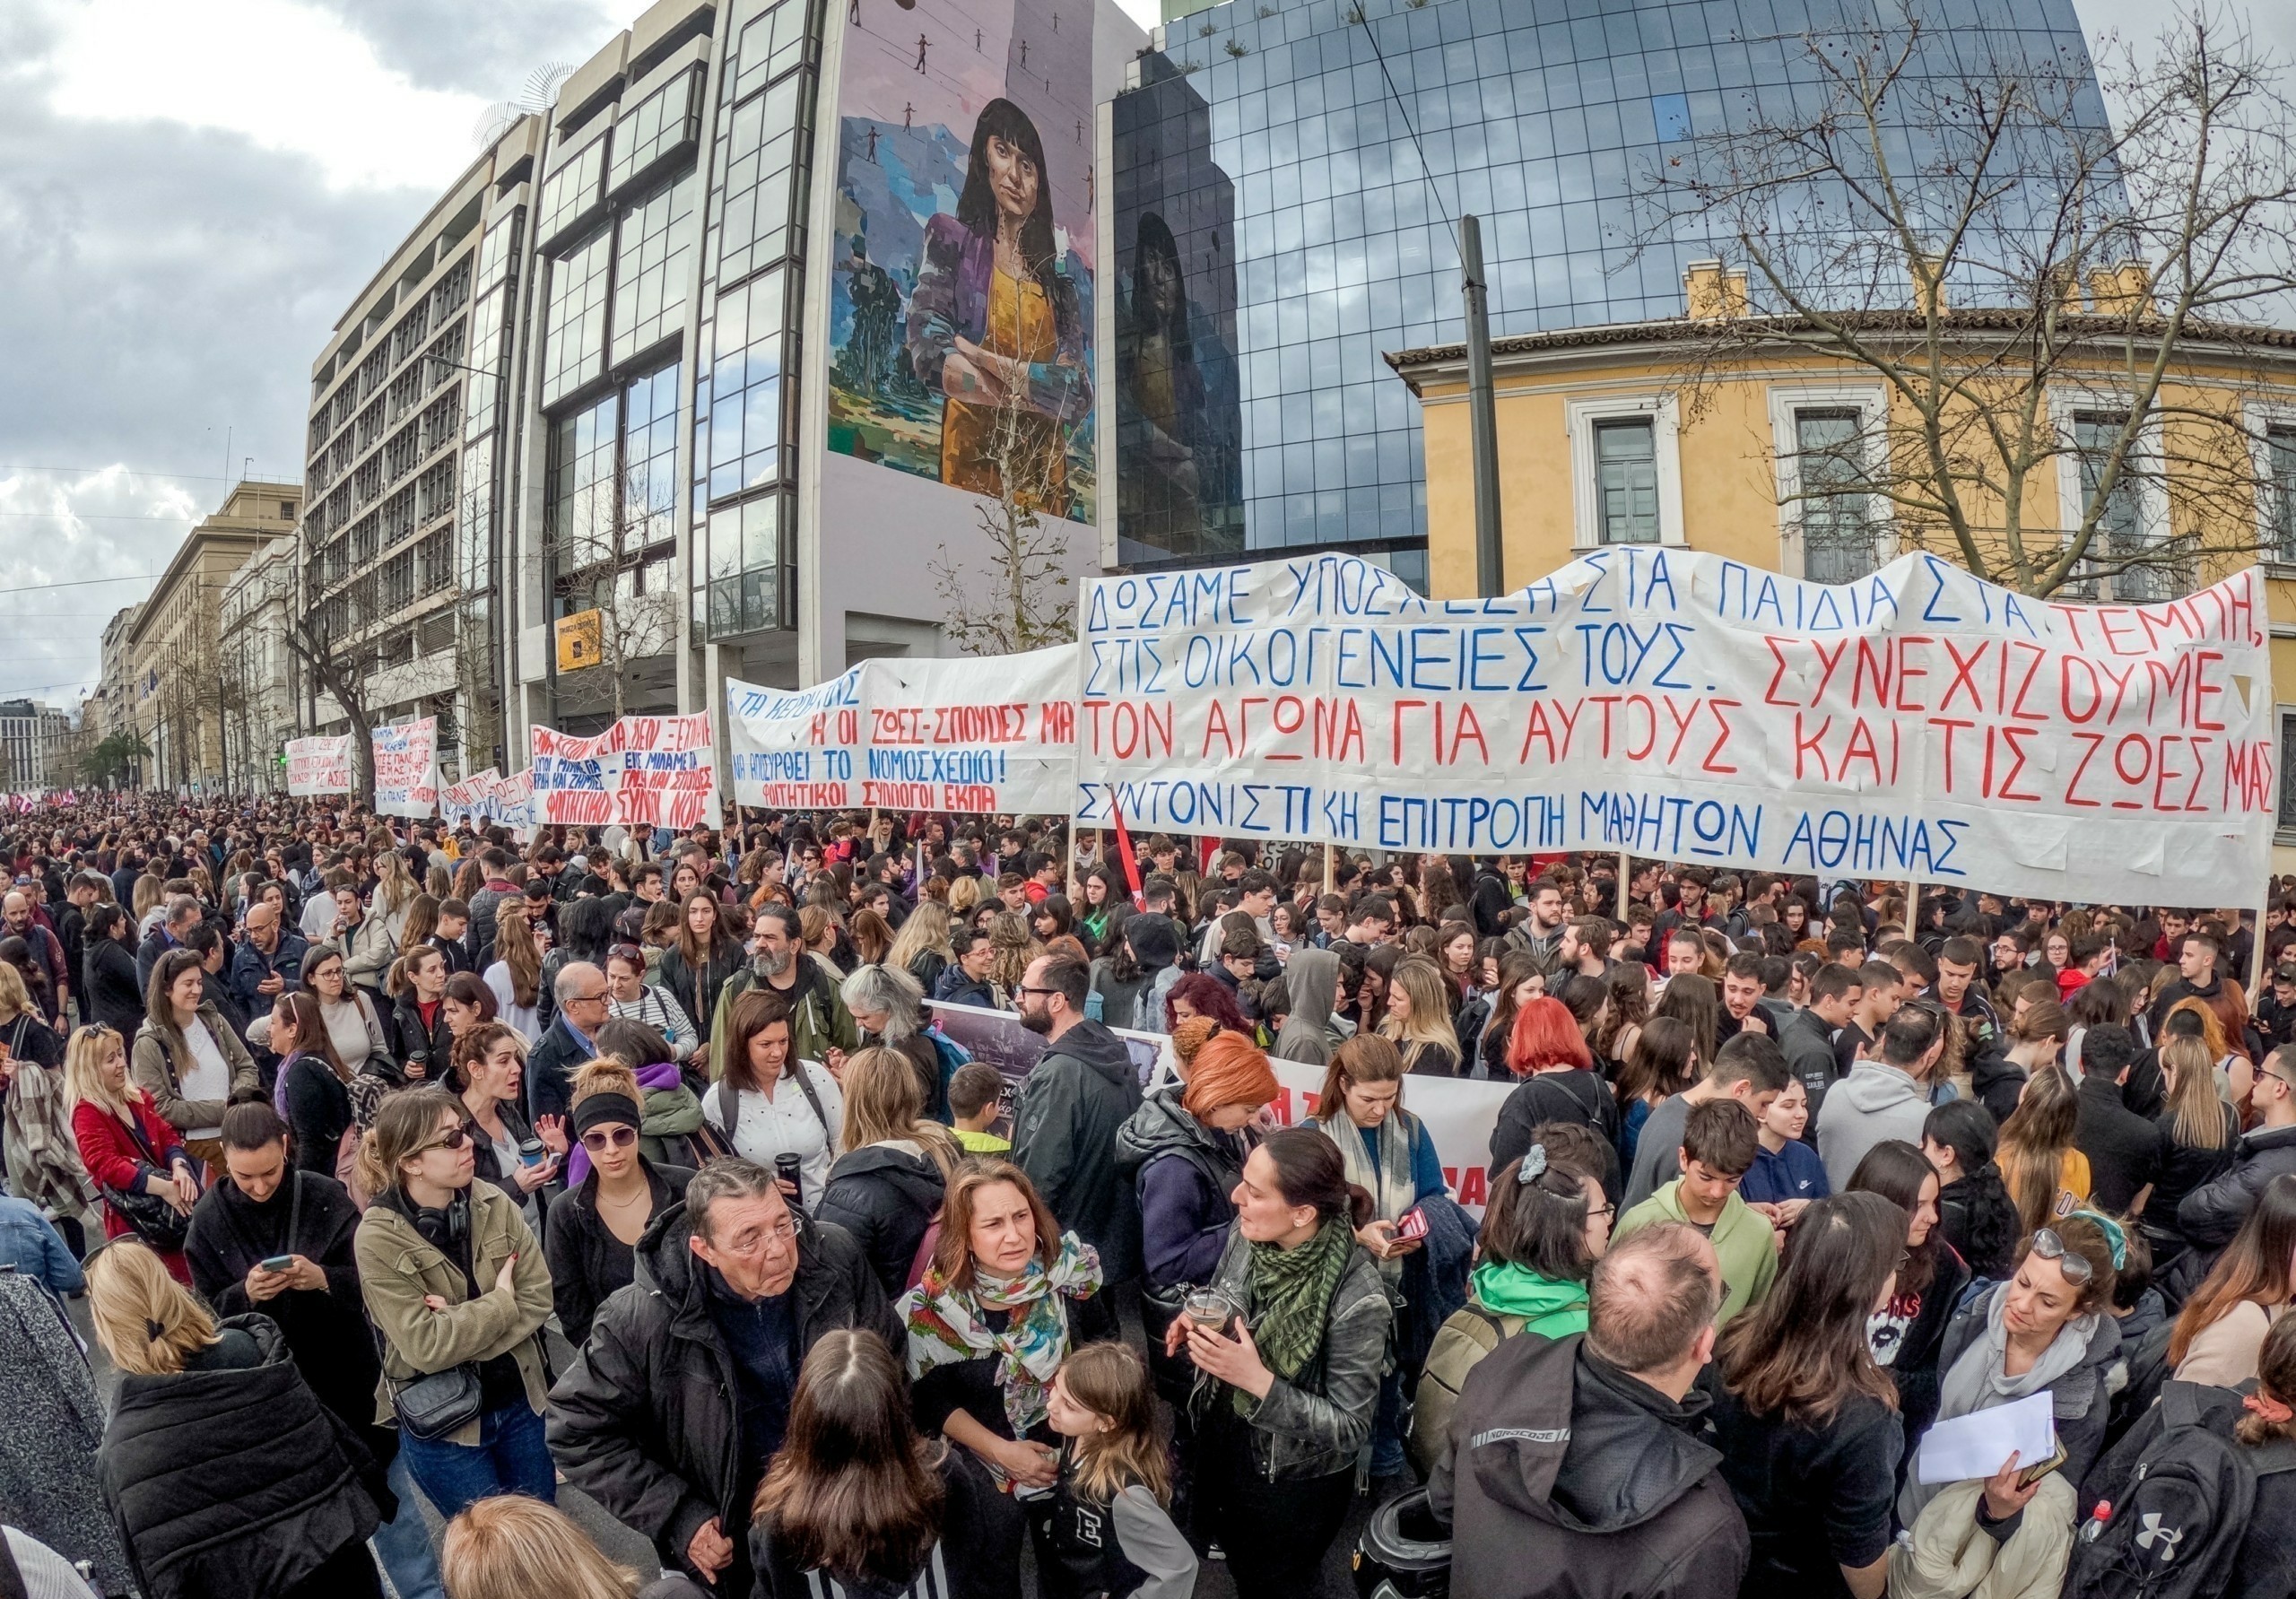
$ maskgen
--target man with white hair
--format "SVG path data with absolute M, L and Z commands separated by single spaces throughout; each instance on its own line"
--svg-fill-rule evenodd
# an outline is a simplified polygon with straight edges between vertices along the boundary
M 561 967 L 552 986 L 557 1013 L 533 1047 L 525 1066 L 525 1095 L 529 1119 L 537 1123 L 545 1116 L 565 1118 L 570 1108 L 570 1079 L 576 1070 L 596 1054 L 596 1034 L 610 1017 L 608 980 L 598 966 L 577 960 Z

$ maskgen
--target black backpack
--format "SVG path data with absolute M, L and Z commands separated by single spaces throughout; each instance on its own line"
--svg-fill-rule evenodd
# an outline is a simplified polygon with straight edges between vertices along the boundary
M 2082 1502 L 2095 1508 L 2076 1535 L 2063 1593 L 2066 1599 L 2212 1599 L 2226 1592 L 2237 1564 L 2257 1496 L 2257 1471 L 2250 1456 L 2232 1437 L 2241 1403 L 2231 1391 L 2171 1380 L 2161 1385 L 2157 1425 L 2149 1420 L 2100 1461 L 2083 1483 Z

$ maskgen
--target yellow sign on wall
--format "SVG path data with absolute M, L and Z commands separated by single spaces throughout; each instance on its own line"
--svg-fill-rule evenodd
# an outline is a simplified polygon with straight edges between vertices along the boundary
M 602 662 L 602 613 L 595 607 L 559 619 L 555 624 L 556 665 L 559 672 L 567 673 L 596 665 Z

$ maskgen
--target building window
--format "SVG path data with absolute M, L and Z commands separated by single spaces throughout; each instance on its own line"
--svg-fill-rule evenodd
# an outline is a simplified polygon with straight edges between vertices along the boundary
M 2162 517 L 2152 502 L 2145 440 L 2141 436 L 2122 454 L 2085 555 L 2060 597 L 2087 599 L 2106 598 L 2123 603 L 2155 603 L 2173 598 L 2191 587 L 2191 574 L 2183 562 L 2166 555 L 2141 566 L 2122 564 L 2161 545 Z M 2102 486 L 2128 419 L 2126 410 L 2072 409 L 2058 419 L 2073 447 L 2060 465 L 2060 493 L 2065 502 L 2064 523 L 2068 537 L 2078 528 Z
M 609 194 L 616 194 L 659 161 L 698 137 L 699 70 L 691 70 L 655 91 L 617 121 L 613 137 L 614 153 L 607 181 Z
M 1844 584 L 1869 575 L 1881 564 L 1866 481 L 1867 453 L 1862 413 L 1853 408 L 1799 408 L 1795 414 L 1795 458 L 1798 485 L 1795 508 L 1803 540 L 1803 576 L 1813 582 Z
M 736 41 L 736 74 L 733 97 L 737 100 L 804 62 L 807 42 L 806 27 L 810 0 L 781 0 L 742 28 Z
M 1574 547 L 1583 551 L 1613 544 L 1661 543 L 1678 546 L 1683 540 L 1675 404 L 1669 395 L 1565 401 L 1565 420 L 1571 454 Z
M 481 244 L 477 264 L 476 291 L 482 293 L 515 276 L 517 247 L 523 222 L 524 206 L 513 206 L 508 214 L 498 218 L 488 226 Z
M 806 80 L 794 75 L 735 109 L 724 155 L 723 196 L 718 206 L 719 228 L 718 263 L 721 283 L 735 283 L 758 268 L 794 252 L 794 206 L 799 187 L 796 169 L 801 158 L 800 112 L 806 96 Z M 797 0 L 788 0 L 780 10 L 803 13 Z
M 547 408 L 599 375 L 604 352 L 612 233 L 607 230 L 551 266 L 550 296 L 545 328 L 541 403 Z
M 2265 443 L 2268 519 L 2265 543 L 2268 559 L 2279 563 L 2296 564 L 2296 424 L 2268 427 Z
M 1600 542 L 1605 544 L 1656 543 L 1659 538 L 1655 430 L 1649 419 L 1598 421 L 1595 430 Z
M 457 510 L 456 538 L 463 588 L 474 594 L 491 587 L 494 438 L 489 435 L 466 447 L 463 454 L 462 492 Z
M 678 366 L 673 363 L 556 421 L 552 430 L 551 488 L 546 525 L 560 613 L 594 603 L 599 582 L 611 572 L 627 587 L 632 569 L 665 552 L 675 535 Z
M 536 219 L 535 246 L 544 250 L 579 224 L 604 199 L 603 182 L 608 136 L 603 133 L 578 152 L 568 158 L 544 182 Z
M 2292 776 L 2292 760 L 2296 760 L 2296 711 L 2282 710 L 2280 717 L 2280 739 L 2281 743 L 2280 785 L 2277 804 L 2276 827 L 2283 835 L 2296 837 L 2296 776 Z
M 630 211 L 618 223 L 619 249 L 614 275 L 612 361 L 617 368 L 650 346 L 681 333 L 698 222 L 695 197 L 700 186 L 697 177 L 689 174 Z
M 783 473 L 784 418 L 782 369 L 787 306 L 787 274 L 778 268 L 718 299 L 716 323 L 717 358 L 710 371 L 709 498 L 714 501 L 778 479 Z
M 506 289 L 486 293 L 471 313 L 469 364 L 474 370 L 466 374 L 468 407 L 465 416 L 466 435 L 474 438 L 495 425 L 501 385 L 499 374 L 508 356 L 508 341 L 504 334 L 503 313 L 513 291 Z

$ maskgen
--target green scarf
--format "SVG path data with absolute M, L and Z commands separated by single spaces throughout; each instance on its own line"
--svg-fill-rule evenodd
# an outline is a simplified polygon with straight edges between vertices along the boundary
M 1251 1329 L 1262 1362 L 1280 1378 L 1292 1379 L 1309 1362 L 1325 1337 L 1331 1301 L 1357 1247 L 1353 1230 L 1343 1217 L 1327 1221 L 1313 1238 L 1288 1250 L 1273 1242 L 1251 1242 L 1247 1281 L 1253 1317 Z M 1238 1413 L 1248 1419 L 1258 1403 L 1250 1395 L 1236 1390 L 1233 1402 Z

